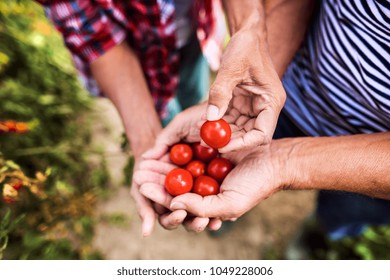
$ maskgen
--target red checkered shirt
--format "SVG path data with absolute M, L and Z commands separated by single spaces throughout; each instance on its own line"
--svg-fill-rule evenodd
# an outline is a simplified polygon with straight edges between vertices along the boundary
M 102 94 L 91 74 L 89 64 L 111 48 L 125 40 L 126 40 L 136 53 L 142 66 L 151 94 L 154 100 L 157 112 L 164 118 L 166 105 L 174 95 L 178 84 L 179 64 L 179 53 L 176 45 L 173 0 L 131 0 L 125 1 L 109 0 L 36 0 L 45 6 L 46 15 L 53 21 L 56 28 L 62 33 L 66 45 L 71 52 L 76 66 L 80 74 L 81 81 L 92 94 L 98 96 Z M 212 14 L 212 0 L 195 0 L 193 7 L 193 18 L 197 20 L 197 34 L 201 34 L 201 46 L 207 38 L 214 26 L 214 18 Z

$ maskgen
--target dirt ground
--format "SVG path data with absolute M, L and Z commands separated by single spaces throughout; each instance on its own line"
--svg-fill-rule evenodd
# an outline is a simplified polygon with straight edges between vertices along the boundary
M 98 114 L 102 117 L 102 122 L 96 122 L 94 139 L 99 146 L 103 147 L 107 156 L 107 162 L 112 176 L 112 195 L 107 199 L 99 204 L 98 211 L 99 215 L 122 214 L 127 217 L 127 222 L 121 225 L 114 225 L 103 221 L 98 224 L 93 244 L 103 255 L 107 259 L 153 260 L 158 259 L 260 259 L 276 256 L 281 257 L 281 252 L 303 219 L 312 211 L 314 206 L 315 192 L 307 191 L 296 192 L 292 191 L 280 192 L 263 202 L 233 224 L 232 229 L 221 236 L 213 237 L 207 231 L 199 234 L 188 232 L 183 228 L 171 231 L 165 230 L 158 225 L 151 237 L 143 238 L 140 233 L 141 224 L 133 202 L 130 196 L 128 187 L 122 186 L 123 168 L 128 157 L 120 151 L 119 139 L 123 129 L 119 118 L 114 108 L 106 99 L 97 100 L 96 106 Z

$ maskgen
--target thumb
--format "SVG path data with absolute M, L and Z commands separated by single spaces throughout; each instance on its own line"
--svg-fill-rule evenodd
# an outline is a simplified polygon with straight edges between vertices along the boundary
M 207 109 L 206 113 L 206 117 L 208 121 L 218 120 L 222 118 L 226 112 L 233 94 L 233 90 L 238 83 L 232 78 L 228 71 L 221 68 L 218 73 L 215 80 L 211 86 L 209 92 L 209 97 Z
M 145 159 L 159 159 L 168 151 L 170 146 L 180 141 L 181 139 L 178 134 L 180 130 L 176 124 L 175 118 L 157 137 L 155 143 L 154 147 L 145 152 L 142 156 Z

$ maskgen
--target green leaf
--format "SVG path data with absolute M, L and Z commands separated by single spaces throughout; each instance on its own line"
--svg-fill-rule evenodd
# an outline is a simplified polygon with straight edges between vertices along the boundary
M 11 214 L 11 210 L 8 208 L 7 208 L 5 213 L 1 221 L 0 228 L 1 230 L 5 230 L 9 227 Z
M 5 162 L 6 166 L 8 166 L 10 168 L 18 170 L 20 169 L 20 166 L 12 161 L 8 160 Z

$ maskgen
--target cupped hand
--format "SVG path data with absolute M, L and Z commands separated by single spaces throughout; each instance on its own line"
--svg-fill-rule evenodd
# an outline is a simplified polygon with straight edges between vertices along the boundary
M 258 147 L 255 150 L 249 150 L 226 154 L 225 156 L 238 165 L 236 166 L 223 181 L 218 195 L 202 197 L 191 193 L 178 196 L 172 199 L 170 207 L 171 210 L 184 210 L 198 217 L 217 218 L 224 220 L 236 219 L 270 196 L 281 188 L 282 184 L 279 174 L 280 170 L 278 164 L 278 159 L 272 156 L 270 145 Z
M 280 111 L 276 110 L 274 106 L 270 104 L 271 101 L 263 95 L 258 95 L 241 88 L 235 88 L 233 92 L 233 96 L 226 114 L 223 118 L 228 122 L 231 127 L 232 133 L 230 142 L 224 147 L 219 149 L 219 153 L 224 153 L 246 149 L 261 145 L 267 145 L 270 143 Z
M 170 207 L 173 197 L 166 191 L 164 186 L 166 174 L 177 166 L 170 163 L 168 153 L 158 160 L 151 159 L 142 161 L 139 169 L 134 175 L 134 181 L 140 186 L 139 191 L 142 196 L 147 199 L 154 202 L 156 206 L 155 207 L 158 213 L 158 219 L 161 226 L 169 230 L 176 229 L 179 225 L 184 225 L 187 230 L 198 232 L 202 231 L 207 227 L 212 230 L 218 230 L 221 225 L 221 221 L 218 219 L 210 219 L 206 217 L 197 217 L 192 215 L 188 215 L 186 210 L 177 210 L 171 211 Z
M 134 175 L 134 182 L 137 187 L 135 192 L 141 196 L 147 201 L 152 201 L 160 223 L 165 229 L 173 229 L 183 224 L 187 230 L 199 232 L 204 230 L 207 227 L 212 230 L 216 230 L 220 228 L 222 222 L 218 219 L 201 218 L 191 215 L 187 215 L 187 212 L 182 210 L 179 212 L 170 210 L 172 196 L 167 193 L 164 186 L 166 174 L 176 166 L 169 162 L 168 150 L 170 146 L 181 141 L 192 142 L 200 142 L 199 128 L 202 121 L 202 116 L 205 111 L 206 104 L 201 104 L 190 108 L 182 112 L 172 120 L 170 124 L 163 130 L 157 138 L 154 147 L 143 154 L 143 159 Z M 143 223 L 146 229 L 153 228 L 150 207 L 143 207 L 142 211 L 144 217 L 147 217 L 147 223 Z M 141 205 L 147 206 L 140 198 Z
M 215 80 L 210 89 L 207 111 L 207 120 L 216 120 L 224 117 L 233 126 L 237 126 L 236 135 L 229 144 L 219 151 L 224 153 L 236 150 L 250 148 L 261 145 L 269 144 L 272 138 L 277 122 L 278 117 L 286 98 L 286 94 L 278 75 L 274 68 L 268 49 L 266 38 L 262 38 L 253 30 L 246 30 L 234 34 L 228 44 L 222 58 L 221 65 Z

